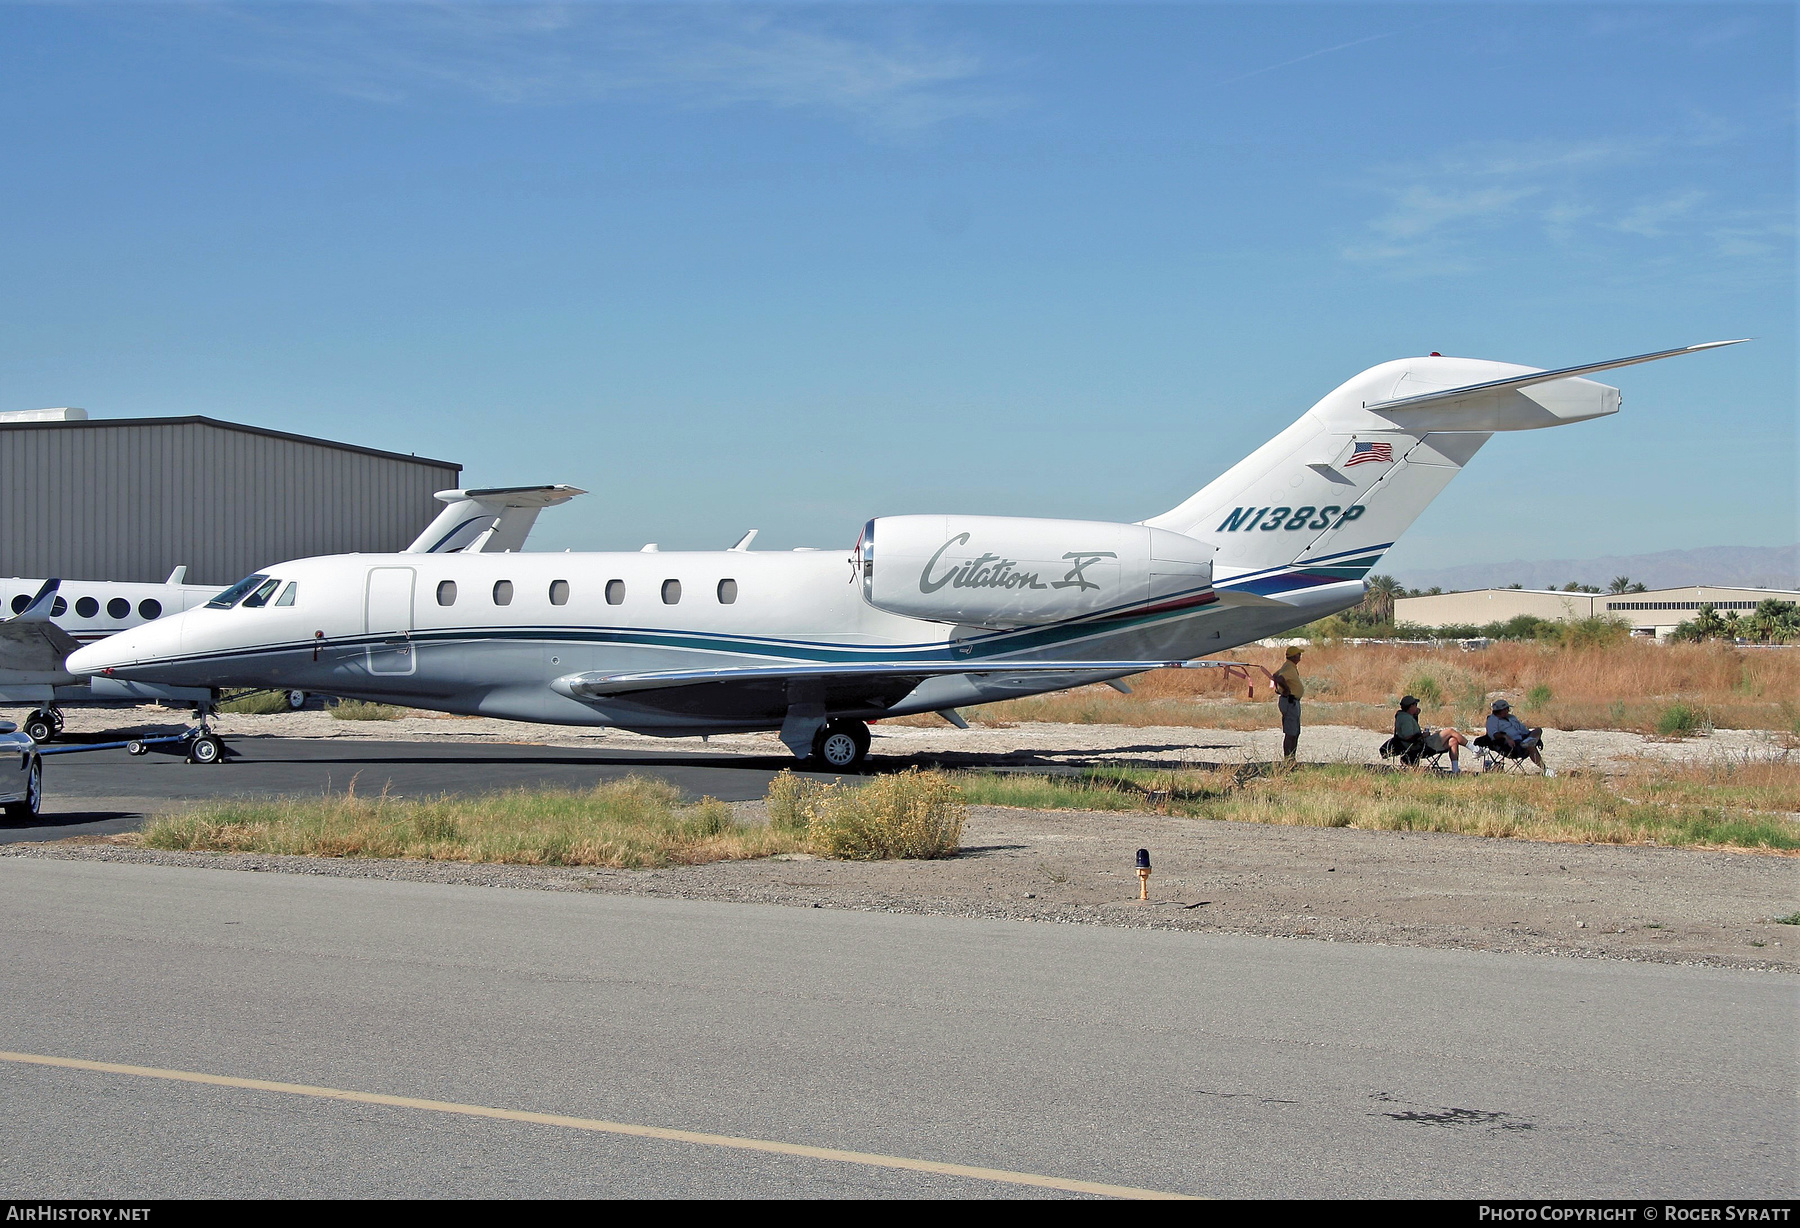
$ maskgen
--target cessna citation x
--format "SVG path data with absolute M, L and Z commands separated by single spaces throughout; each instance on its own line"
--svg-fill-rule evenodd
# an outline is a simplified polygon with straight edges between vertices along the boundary
M 815 551 L 750 553 L 752 533 L 725 552 L 344 554 L 282 563 L 246 578 L 199 608 L 115 635 L 72 654 L 70 671 L 173 685 L 289 687 L 462 714 L 626 729 L 665 737 L 777 728 L 786 747 L 831 769 L 854 768 L 868 751 L 867 720 L 935 710 L 958 724 L 957 707 L 1116 679 L 1151 669 L 1225 664 L 1194 660 L 1299 626 L 1361 602 L 1368 571 L 1494 432 L 1553 427 L 1616 413 L 1621 394 L 1582 375 L 1726 345 L 1728 340 L 1557 370 L 1434 355 L 1374 366 L 1331 392 L 1288 428 L 1175 509 L 1135 524 L 943 514 L 879 517 L 867 522 L 850 557 Z

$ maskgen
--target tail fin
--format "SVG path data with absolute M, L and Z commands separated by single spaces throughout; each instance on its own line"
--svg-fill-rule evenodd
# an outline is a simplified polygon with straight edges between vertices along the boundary
M 440 491 L 435 497 L 448 505 L 405 551 L 409 553 L 493 552 L 521 549 L 540 511 L 587 492 L 571 486 L 543 486 Z
M 1215 547 L 1215 579 L 1267 577 L 1278 589 L 1288 578 L 1303 586 L 1362 579 L 1493 433 L 1561 425 L 1617 413 L 1619 390 L 1577 375 L 1735 343 L 1717 342 L 1550 372 L 1486 360 L 1431 357 L 1397 360 L 1369 369 L 1337 388 L 1286 430 L 1175 509 L 1142 523 L 1210 541 Z

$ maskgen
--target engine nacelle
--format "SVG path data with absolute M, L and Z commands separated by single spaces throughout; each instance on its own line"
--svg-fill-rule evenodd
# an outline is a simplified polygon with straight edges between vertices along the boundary
M 1093 616 L 1128 617 L 1158 608 L 1211 603 L 1212 546 L 1182 534 L 1135 524 L 1008 517 L 913 515 L 877 518 L 867 523 L 855 553 L 865 599 L 876 608 L 899 615 L 940 622 L 1008 629 Z

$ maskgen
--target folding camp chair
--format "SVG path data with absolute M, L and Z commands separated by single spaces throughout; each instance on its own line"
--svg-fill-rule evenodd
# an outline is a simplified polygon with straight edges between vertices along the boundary
M 1529 752 L 1487 734 L 1481 734 L 1470 743 L 1476 750 L 1483 773 L 1491 771 L 1512 772 L 1529 775 L 1536 765 L 1532 763 Z
M 1395 759 L 1403 766 L 1414 767 L 1422 764 L 1432 770 L 1444 771 L 1442 760 L 1448 752 L 1448 747 L 1436 751 L 1430 750 L 1428 738 L 1422 738 L 1413 744 L 1403 744 L 1396 738 L 1389 738 L 1377 751 L 1383 759 Z

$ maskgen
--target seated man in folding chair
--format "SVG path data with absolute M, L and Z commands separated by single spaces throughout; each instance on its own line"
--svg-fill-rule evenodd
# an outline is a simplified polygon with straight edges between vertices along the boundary
M 1555 777 L 1555 772 L 1547 768 L 1541 755 L 1542 728 L 1527 728 L 1521 720 L 1511 713 L 1509 701 L 1501 699 L 1495 701 L 1486 723 L 1486 736 L 1496 751 L 1510 759 L 1528 758 L 1541 769 L 1546 777 Z
M 1416 697 L 1409 695 L 1402 698 L 1394 723 L 1394 741 L 1402 764 L 1415 765 L 1423 758 L 1433 758 L 1447 752 L 1451 762 L 1451 772 L 1460 774 L 1459 751 L 1467 740 L 1455 729 L 1433 730 L 1423 726 L 1419 720 L 1420 702 Z

